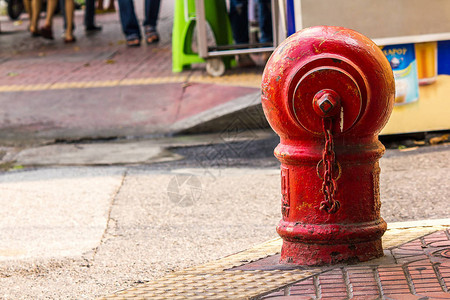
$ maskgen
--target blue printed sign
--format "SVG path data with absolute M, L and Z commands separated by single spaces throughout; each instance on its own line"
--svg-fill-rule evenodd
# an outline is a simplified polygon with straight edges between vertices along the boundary
M 413 102 L 418 100 L 419 96 L 419 86 L 414 44 L 403 44 L 401 45 L 393 45 L 381 47 L 382 50 L 389 62 L 393 71 L 395 80 L 396 87 L 395 104 L 404 104 Z

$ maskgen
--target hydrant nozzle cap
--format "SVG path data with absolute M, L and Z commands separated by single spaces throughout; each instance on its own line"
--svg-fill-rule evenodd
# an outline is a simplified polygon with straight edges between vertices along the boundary
M 313 108 L 316 113 L 321 117 L 325 118 L 326 117 L 332 117 L 338 114 L 340 110 L 341 105 L 340 98 L 338 94 L 332 90 L 321 90 L 314 96 L 313 101 Z

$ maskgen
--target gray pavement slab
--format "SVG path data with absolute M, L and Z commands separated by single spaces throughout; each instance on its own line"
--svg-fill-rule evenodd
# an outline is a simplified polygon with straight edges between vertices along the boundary
M 54 169 L 37 170 L 4 174 L 0 178 L 0 187 L 1 191 L 0 204 L 0 261 L 7 260 L 39 260 L 51 258 L 74 257 L 80 256 L 96 248 L 99 244 L 107 225 L 110 205 L 122 181 L 124 170 L 119 168 L 97 169 L 58 168 Z
M 15 164 L 20 165 L 32 166 L 53 165 L 99 165 L 151 163 L 177 160 L 182 158 L 182 156 L 172 153 L 152 143 L 136 142 L 134 143 L 106 143 L 84 144 L 56 144 L 26 149 L 17 154 L 15 158 Z
M 169 150 L 173 147 L 180 148 L 194 146 L 202 146 L 225 143 L 235 142 L 248 142 L 265 139 L 273 135 L 270 131 L 261 131 L 255 130 L 251 131 L 240 132 L 239 134 L 230 136 L 222 133 L 210 134 L 155 138 L 153 139 L 131 140 L 125 139 L 106 142 L 95 141 L 87 142 L 60 143 L 45 145 L 29 146 L 25 148 L 17 147 L 4 147 L 0 146 L 0 169 L 18 168 L 38 166 L 110 165 L 150 164 L 155 163 L 168 162 L 182 159 L 184 156 Z
M 450 176 L 450 144 L 445 145 L 435 146 L 422 148 L 409 152 L 403 152 L 396 150 L 388 150 L 384 158 L 380 159 L 381 174 L 380 187 L 380 191 L 382 203 L 382 213 L 387 221 L 396 221 L 417 220 L 450 217 L 450 212 L 447 208 L 450 203 L 450 191 L 448 188 L 448 184 Z

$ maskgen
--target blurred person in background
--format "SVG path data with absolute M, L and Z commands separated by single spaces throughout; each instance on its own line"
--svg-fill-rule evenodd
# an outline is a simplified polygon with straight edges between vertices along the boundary
M 230 0 L 230 5 L 229 16 L 234 40 L 236 44 L 249 44 L 248 0 Z M 261 43 L 271 43 L 273 39 L 271 9 L 271 0 L 256 0 L 258 8 L 260 36 L 259 41 Z M 237 56 L 238 67 L 248 67 L 255 66 L 255 63 L 248 54 L 242 54 Z
M 85 31 L 88 32 L 92 32 L 101 31 L 103 27 L 95 25 L 95 0 L 86 0 L 85 3 L 84 21 Z M 67 18 L 65 12 L 65 4 L 66 0 L 59 0 L 59 2 L 64 18 L 64 28 L 66 31 L 67 27 Z M 75 30 L 75 25 L 74 23 L 72 24 L 73 30 Z
M 139 47 L 141 42 L 141 33 L 138 20 L 135 12 L 133 0 L 119 0 L 119 11 L 122 28 L 126 41 L 128 47 Z M 159 41 L 159 35 L 157 31 L 157 22 L 160 6 L 160 0 L 145 0 L 144 9 L 144 21 L 143 23 L 145 40 L 148 45 Z

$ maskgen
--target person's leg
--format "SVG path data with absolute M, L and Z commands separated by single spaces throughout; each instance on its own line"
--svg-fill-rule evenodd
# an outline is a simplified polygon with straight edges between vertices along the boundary
M 65 32 L 67 28 L 67 23 L 66 10 L 65 6 L 66 8 L 65 2 L 66 4 L 66 0 L 59 0 L 60 11 L 61 11 L 63 16 L 64 22 L 64 32 Z M 73 19 L 72 24 L 72 31 L 74 31 L 76 27 Z
M 85 6 L 84 23 L 86 31 L 98 31 L 102 29 L 100 26 L 96 26 L 95 23 L 95 0 L 86 0 L 85 2 Z
M 95 6 L 95 0 L 86 0 L 85 3 L 84 22 L 84 24 L 86 28 L 95 26 L 94 25 Z
M 115 3 L 114 0 L 110 0 L 109 3 L 107 10 L 112 12 L 116 11 L 115 7 Z
M 248 44 L 249 42 L 248 12 L 248 0 L 230 0 L 230 9 L 229 14 L 232 31 L 234 40 L 236 44 Z M 241 54 L 237 56 L 237 63 L 239 67 L 250 67 L 255 66 L 255 63 L 252 59 L 249 54 Z
M 32 35 L 33 36 L 37 36 L 39 33 L 38 26 L 39 18 L 42 6 L 42 0 L 32 0 L 31 2 L 31 6 L 30 11 L 31 9 L 30 20 L 30 28 L 29 28 Z
M 53 18 L 57 4 L 57 1 L 59 0 L 48 0 L 47 3 L 47 9 L 45 21 L 45 27 L 47 27 L 51 28 L 52 26 Z
M 31 0 L 23 0 L 23 4 L 26 12 L 29 16 L 31 19 Z
M 261 35 L 260 42 L 263 43 L 268 43 L 273 41 L 272 17 L 271 12 L 272 12 L 271 5 L 271 1 L 269 0 L 259 0 L 259 24 Z
M 146 26 L 150 26 L 154 28 L 156 30 L 160 7 L 160 0 L 145 0 L 145 9 L 144 7 L 145 12 L 145 16 L 143 25 Z
M 160 0 L 145 0 L 145 5 L 144 9 L 145 13 L 145 18 L 143 23 L 145 35 L 146 43 L 149 44 L 155 43 L 159 41 L 159 35 L 157 32 L 157 22 L 159 13 L 160 5 Z
M 65 12 L 65 0 L 59 0 L 59 4 L 60 8 L 61 11 L 63 16 L 64 23 L 63 27 L 65 31 L 67 27 L 67 20 Z
M 40 32 L 41 36 L 47 39 L 54 39 L 53 35 L 52 26 L 53 18 L 57 4 L 58 0 L 48 0 L 47 3 L 47 11 L 45 20 L 45 24 L 42 28 L 41 26 Z
M 248 0 L 230 0 L 230 9 L 229 14 L 232 31 L 234 40 L 236 44 L 245 44 L 249 42 L 248 27 Z
M 105 9 L 104 8 L 103 0 L 98 0 L 97 5 L 97 10 L 101 11 Z
M 128 42 L 129 41 L 133 40 L 137 47 L 140 43 L 141 35 L 137 18 L 135 12 L 134 8 L 134 4 L 132 0 L 119 0 L 119 11 L 120 19 L 122 27 L 122 30 Z M 127 45 L 132 46 L 132 45 L 127 42 Z
M 65 13 L 67 21 L 67 27 L 65 33 L 65 37 L 64 41 L 67 43 L 70 43 L 75 41 L 75 39 L 73 35 L 73 27 L 74 11 L 75 7 L 74 0 L 65 0 Z

